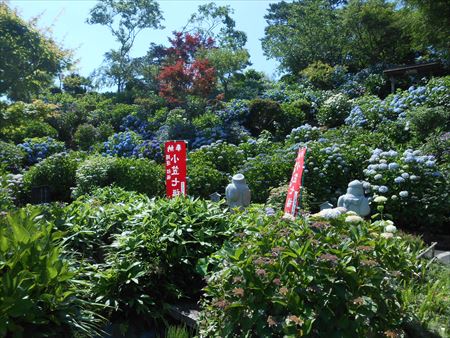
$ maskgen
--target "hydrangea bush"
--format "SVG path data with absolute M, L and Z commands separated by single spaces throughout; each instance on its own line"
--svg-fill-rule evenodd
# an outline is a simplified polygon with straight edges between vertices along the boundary
M 377 148 L 372 153 L 367 167 L 364 171 L 367 181 L 371 183 L 372 193 L 387 197 L 386 211 L 392 215 L 396 222 L 404 226 L 412 226 L 417 224 L 442 225 L 449 216 L 448 203 L 449 193 L 447 187 L 447 174 L 439 170 L 434 155 L 423 155 L 420 150 L 407 149 L 403 153 L 391 149 L 387 151 Z
M 64 142 L 58 141 L 50 137 L 43 137 L 41 138 L 37 138 L 25 139 L 25 142 L 18 145 L 26 154 L 25 159 L 27 164 L 30 165 L 38 162 L 53 154 L 65 151 L 65 147 Z
M 202 302 L 203 309 L 200 319 L 200 337 L 207 337 L 296 337 L 300 336 L 317 337 L 365 337 L 400 334 L 402 321 L 408 316 L 402 309 L 399 287 L 419 268 L 416 259 L 417 249 L 395 236 L 382 236 L 384 229 L 378 225 L 366 223 L 353 215 L 343 215 L 330 221 L 321 219 L 293 222 L 280 220 L 276 217 L 253 213 L 246 218 L 251 218 L 250 227 L 240 233 L 223 249 L 211 256 L 205 297 Z

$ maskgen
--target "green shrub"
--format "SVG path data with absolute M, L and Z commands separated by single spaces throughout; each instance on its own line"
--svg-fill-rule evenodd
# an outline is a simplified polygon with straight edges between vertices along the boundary
M 236 170 L 245 160 L 245 152 L 239 148 L 241 147 L 219 140 L 208 145 L 203 146 L 196 150 L 189 153 L 189 158 L 192 163 L 198 163 L 207 162 L 212 164 L 212 167 L 224 173 L 230 174 L 234 174 Z
M 329 127 L 335 127 L 343 124 L 346 117 L 349 115 L 351 107 L 351 103 L 348 97 L 343 94 L 340 93 L 333 95 L 326 100 L 320 108 L 317 114 L 317 120 L 319 124 Z
M 209 198 L 209 195 L 215 192 L 222 194 L 225 190 L 225 188 L 228 183 L 228 179 L 227 174 L 216 169 L 213 162 L 198 160 L 195 159 L 188 162 L 188 172 L 187 191 L 188 195 L 198 197 Z
M 95 144 L 99 138 L 99 131 L 93 125 L 89 124 L 80 124 L 74 134 L 74 141 L 77 146 L 81 149 L 84 150 L 88 150 L 91 146 Z
M 310 110 L 311 106 L 311 103 L 305 99 L 299 99 L 291 102 L 281 103 L 282 115 L 283 115 L 280 121 L 281 126 L 280 127 L 283 134 L 287 134 L 291 131 L 293 127 L 296 127 L 301 125 L 305 122 L 307 114 Z
M 4 142 L 0 140 L 0 168 L 13 172 L 19 171 L 24 163 L 25 153 L 21 148 L 15 145 L 10 143 Z
M 270 189 L 275 188 L 283 184 L 289 182 L 295 162 L 295 153 L 293 152 L 278 151 L 272 154 L 260 154 L 253 158 L 249 158 L 239 170 L 245 177 L 251 191 L 252 202 L 265 203 L 267 198 L 268 198 Z
M 324 89 L 331 89 L 333 86 L 333 82 L 335 70 L 333 67 L 327 64 L 319 61 L 309 64 L 307 68 L 306 68 L 301 71 L 301 75 L 305 76 L 313 85 L 319 88 Z
M 247 217 L 248 228 L 217 253 L 211 256 L 209 267 L 214 267 L 209 275 L 202 306 L 200 326 L 200 337 L 296 337 L 300 336 L 317 337 L 371 337 L 380 336 L 399 329 L 405 314 L 401 310 L 401 284 L 417 271 L 416 251 L 398 237 L 386 238 L 380 235 L 382 228 L 359 221 L 354 223 L 344 220 L 347 216 L 331 221 L 317 220 L 290 222 L 281 221 L 273 216 L 266 217 L 250 212 Z
M 420 141 L 422 141 L 438 128 L 442 131 L 450 131 L 450 110 L 442 106 L 437 106 L 432 108 L 423 107 L 419 107 L 408 111 L 408 116 L 410 123 L 410 129 Z
M 402 292 L 402 298 L 405 310 L 411 313 L 411 318 L 408 323 L 409 333 L 413 332 L 415 337 L 446 337 L 450 332 L 450 323 L 448 319 L 450 318 L 450 268 L 442 264 L 436 263 L 431 265 L 430 269 L 421 271 L 418 277 L 406 282 Z
M 23 192 L 25 196 L 25 199 L 29 198 L 33 187 L 44 186 L 49 186 L 51 199 L 54 201 L 64 201 L 66 202 L 71 200 L 71 191 L 75 186 L 76 182 L 75 179 L 76 171 L 85 155 L 77 152 L 72 152 L 68 153 L 61 153 L 53 155 L 47 158 L 33 166 L 26 172 L 24 174 L 23 179 L 24 183 Z
M 168 305 L 187 297 L 197 298 L 204 283 L 196 268 L 198 261 L 219 249 L 225 239 L 232 235 L 236 229 L 229 228 L 229 214 L 218 204 L 196 199 L 182 198 L 149 200 L 147 197 L 115 188 L 98 189 L 92 196 L 84 196 L 66 208 L 65 220 L 62 230 L 69 233 L 67 244 L 71 250 L 75 250 L 85 258 L 95 263 L 94 272 L 90 276 L 93 285 L 92 292 L 96 300 L 110 306 L 105 313 L 112 321 L 131 326 L 139 326 L 152 323 L 158 325 L 160 318 L 167 316 Z
M 282 112 L 281 106 L 275 101 L 267 99 L 262 99 L 258 98 L 253 100 L 249 102 L 249 113 L 244 124 L 244 125 L 252 134 L 257 136 L 264 130 L 274 133 L 278 130 L 283 117 Z
M 95 156 L 88 159 L 80 166 L 76 173 L 76 188 L 73 193 L 74 198 L 90 192 L 98 187 L 102 187 L 114 184 L 125 189 L 146 194 L 149 196 L 155 196 L 161 194 L 164 190 L 164 167 L 153 161 L 143 159 Z
M 5 216 L 0 216 L 0 259 L 1 263 L 0 276 L 2 283 L 0 290 L 0 337 L 69 337 L 78 334 L 92 337 L 99 333 L 99 317 L 94 314 L 83 299 L 86 295 L 85 281 L 81 280 L 80 271 L 72 259 L 65 257 L 61 243 L 62 233 L 52 232 L 53 224 L 44 222 L 37 212 L 23 209 L 16 213 Z

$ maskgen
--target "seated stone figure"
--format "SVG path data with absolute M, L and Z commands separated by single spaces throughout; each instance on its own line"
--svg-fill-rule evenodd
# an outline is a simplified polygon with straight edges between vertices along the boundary
M 369 202 L 368 198 L 364 195 L 363 183 L 357 180 L 354 180 L 348 184 L 348 188 L 346 194 L 339 197 L 337 206 L 346 208 L 348 211 L 352 211 L 356 212 L 360 216 L 366 216 L 370 214 L 370 209 Z
M 243 175 L 241 174 L 237 174 L 232 177 L 232 182 L 226 188 L 226 196 L 227 202 L 230 208 L 234 208 L 238 207 L 242 209 L 246 207 L 250 204 L 251 195 L 250 194 L 250 190 L 247 184 Z

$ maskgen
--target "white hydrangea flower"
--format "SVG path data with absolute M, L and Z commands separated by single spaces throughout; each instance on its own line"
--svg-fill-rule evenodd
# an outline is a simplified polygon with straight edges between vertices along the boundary
M 350 223 L 356 223 L 364 221 L 362 220 L 364 219 L 357 215 L 350 215 L 345 218 L 345 222 Z
M 397 228 L 393 225 L 387 225 L 384 230 L 387 233 L 395 233 L 397 230 Z

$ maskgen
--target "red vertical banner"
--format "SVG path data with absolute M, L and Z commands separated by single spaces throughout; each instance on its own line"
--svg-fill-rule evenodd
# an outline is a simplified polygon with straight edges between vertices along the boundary
M 297 156 L 287 195 L 284 211 L 285 213 L 290 214 L 295 217 L 297 213 L 297 207 L 302 186 L 302 180 L 304 168 L 304 164 L 306 152 L 306 148 L 300 148 Z
M 186 179 L 187 171 L 186 164 L 187 156 L 186 141 L 166 141 L 165 144 L 165 156 L 166 178 L 166 195 L 170 198 L 181 195 L 186 196 L 187 184 Z

